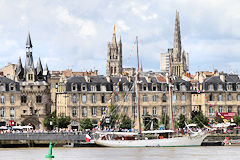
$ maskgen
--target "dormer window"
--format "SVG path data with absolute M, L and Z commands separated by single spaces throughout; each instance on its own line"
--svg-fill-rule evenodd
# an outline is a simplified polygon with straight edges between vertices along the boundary
M 128 88 L 125 84 L 123 87 L 123 91 L 127 92 L 128 90 Z
M 96 86 L 94 85 L 91 86 L 91 91 L 96 91 Z
M 82 91 L 86 91 L 86 85 L 84 83 L 82 86 Z
M 106 86 L 104 85 L 101 86 L 101 91 L 106 91 Z
M 186 86 L 185 85 L 181 85 L 181 91 L 186 91 Z
M 147 90 L 147 86 L 145 84 L 143 87 L 144 92 L 145 91 Z
M 214 90 L 213 84 L 211 84 L 207 87 L 209 87 L 209 90 Z
M 155 91 L 157 90 L 157 87 L 154 85 L 152 90 Z
M 240 84 L 237 84 L 237 90 L 240 91 Z
M 0 91 L 5 91 L 5 85 L 4 84 L 0 84 Z
M 219 84 L 218 86 L 218 90 L 221 91 L 223 90 L 222 84 Z
M 15 87 L 13 83 L 10 83 L 9 88 L 10 91 L 14 91 L 15 89 Z
M 229 84 L 227 86 L 227 91 L 232 91 L 232 86 L 233 85 Z
M 77 91 L 77 84 L 72 84 L 72 91 Z
M 28 80 L 33 80 L 33 74 L 28 74 Z

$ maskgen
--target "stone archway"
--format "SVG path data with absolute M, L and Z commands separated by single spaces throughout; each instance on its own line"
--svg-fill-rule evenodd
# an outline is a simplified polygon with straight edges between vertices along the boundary
M 22 125 L 26 126 L 30 124 L 33 128 L 34 129 L 38 129 L 38 127 L 40 123 L 39 118 L 36 116 L 30 116 L 26 117 L 22 122 Z

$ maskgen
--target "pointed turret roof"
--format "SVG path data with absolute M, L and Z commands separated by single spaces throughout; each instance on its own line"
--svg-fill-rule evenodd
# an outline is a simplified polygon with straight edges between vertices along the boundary
M 32 48 L 33 47 L 32 44 L 30 34 L 30 32 L 28 32 L 28 34 L 26 44 L 26 48 Z
M 36 70 L 37 74 L 38 75 L 43 73 L 43 70 L 41 62 L 40 57 L 38 59 L 37 66 Z
M 112 42 L 113 45 L 117 45 L 116 37 L 115 28 L 115 23 L 114 25 L 114 29 L 113 33 Z
M 181 39 L 180 28 L 179 13 L 180 12 L 176 11 L 175 27 L 174 34 L 174 42 L 173 53 L 176 54 L 177 57 L 180 57 L 181 51 Z
M 23 73 L 23 69 L 21 59 L 21 57 L 19 57 L 18 60 L 18 62 L 15 73 L 16 73 L 17 77 L 18 76 L 22 73 Z
M 43 75 L 47 76 L 45 75 L 49 75 L 49 72 L 47 64 L 46 63 L 43 73 Z

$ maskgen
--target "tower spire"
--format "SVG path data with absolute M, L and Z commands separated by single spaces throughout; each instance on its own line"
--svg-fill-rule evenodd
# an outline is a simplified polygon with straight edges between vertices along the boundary
M 179 61 L 180 61 L 181 55 L 181 41 L 180 26 L 179 17 L 179 13 L 180 12 L 176 11 L 175 27 L 174 34 L 174 43 L 173 52 L 173 56 L 174 60 Z
M 26 48 L 32 48 L 33 47 L 32 44 L 30 34 L 30 32 L 28 32 L 28 34 L 26 44 Z
M 117 45 L 116 38 L 115 28 L 115 24 L 114 23 L 113 35 L 112 40 L 112 44 L 116 46 Z

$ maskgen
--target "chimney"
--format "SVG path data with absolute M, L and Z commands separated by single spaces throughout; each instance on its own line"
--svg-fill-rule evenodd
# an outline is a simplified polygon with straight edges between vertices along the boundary
M 221 81 L 224 82 L 225 82 L 225 75 L 221 74 L 220 77 Z

